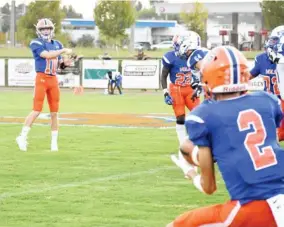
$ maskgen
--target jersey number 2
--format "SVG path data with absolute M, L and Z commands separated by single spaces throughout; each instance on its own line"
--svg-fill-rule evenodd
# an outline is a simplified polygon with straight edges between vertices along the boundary
M 253 131 L 248 133 L 245 138 L 244 144 L 249 154 L 254 166 L 254 169 L 257 171 L 277 164 L 277 161 L 274 150 L 271 146 L 266 146 L 261 148 L 259 147 L 264 145 L 267 134 L 266 130 L 264 126 L 263 121 L 260 115 L 253 109 L 248 109 L 250 110 L 240 111 L 237 122 L 239 130 L 242 131 L 250 130 L 250 126 L 253 126 Z

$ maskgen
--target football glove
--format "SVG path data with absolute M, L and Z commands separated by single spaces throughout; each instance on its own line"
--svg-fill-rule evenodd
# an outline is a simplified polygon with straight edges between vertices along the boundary
M 190 84 L 193 90 L 194 89 L 195 90 L 198 86 L 200 83 L 200 81 L 197 76 L 193 75 L 192 76 Z
M 173 100 L 169 93 L 168 93 L 167 89 L 164 89 L 164 100 L 167 105 L 172 105 L 173 104 Z
M 201 83 L 199 82 L 195 87 L 194 91 L 191 97 L 191 100 L 194 101 L 198 98 L 199 98 L 201 93 L 202 93 L 203 89 Z
M 271 61 L 276 64 L 278 64 L 281 57 L 281 54 L 280 54 L 276 52 L 272 49 L 271 48 L 267 48 L 267 50 L 268 56 Z

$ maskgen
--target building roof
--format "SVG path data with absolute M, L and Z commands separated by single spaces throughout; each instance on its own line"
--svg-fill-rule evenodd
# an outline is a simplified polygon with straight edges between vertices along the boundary
M 160 28 L 164 28 L 175 27 L 177 23 L 177 21 L 165 20 L 136 20 L 136 22 L 135 26 L 138 27 L 143 27 Z M 61 24 L 63 25 L 67 25 L 79 27 L 95 27 L 96 25 L 95 21 L 90 19 L 72 19 L 66 18 L 68 19 L 64 19 Z

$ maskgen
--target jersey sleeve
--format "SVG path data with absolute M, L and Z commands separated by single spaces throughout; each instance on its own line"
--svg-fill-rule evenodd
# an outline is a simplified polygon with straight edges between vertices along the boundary
M 260 73 L 260 67 L 261 63 L 258 57 L 259 56 L 257 56 L 254 61 L 254 66 L 250 71 L 250 73 L 253 77 L 257 77 Z
M 211 143 L 209 139 L 209 131 L 205 120 L 202 116 L 198 114 L 198 112 L 199 106 L 198 108 L 197 106 L 196 111 L 194 111 L 187 116 L 185 126 L 190 139 L 194 144 L 198 146 L 202 146 L 211 147 Z
M 207 50 L 199 49 L 196 50 L 192 53 L 188 59 L 187 64 L 187 66 L 191 68 L 192 71 L 193 69 L 193 72 L 196 68 L 196 64 L 204 58 L 208 52 Z
M 281 106 L 281 101 L 276 95 L 268 93 L 263 91 L 263 92 L 259 93 L 269 99 L 267 103 L 272 103 L 272 110 L 276 126 L 277 127 L 279 127 L 284 115 L 283 114 Z
M 58 44 L 59 48 L 59 49 L 63 49 L 64 48 L 62 43 L 60 41 L 56 40 L 55 42 Z M 63 62 L 63 59 L 61 55 L 59 55 L 58 58 L 59 63 Z
M 169 69 L 172 67 L 173 63 L 173 58 L 171 53 L 169 52 L 167 53 L 163 56 L 162 61 L 163 66 Z
M 275 121 L 276 127 L 280 127 L 280 124 L 283 118 L 283 114 L 281 106 L 281 101 L 276 95 L 270 94 L 268 92 L 268 94 L 271 98 L 274 104 L 274 109 Z
M 30 47 L 33 53 L 39 56 L 40 56 L 41 53 L 45 50 L 43 45 L 44 44 L 37 40 L 32 40 L 30 44 Z
M 57 43 L 59 47 L 59 49 L 63 49 L 64 47 L 62 43 L 60 41 L 56 40 Z

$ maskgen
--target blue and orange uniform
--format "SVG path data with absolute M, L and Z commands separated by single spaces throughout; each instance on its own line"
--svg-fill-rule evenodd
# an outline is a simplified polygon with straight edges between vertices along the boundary
M 191 110 L 201 103 L 198 97 L 195 101 L 190 100 L 193 93 L 193 89 L 191 87 L 191 82 L 192 76 L 191 69 L 187 65 L 187 58 L 178 56 L 175 51 L 169 51 L 163 56 L 162 60 L 163 66 L 169 69 L 170 75 L 170 82 L 169 91 L 171 96 L 173 100 L 173 109 L 176 117 L 183 115 L 185 115 L 185 106 L 190 110 Z
M 35 82 L 34 99 L 33 110 L 41 112 L 42 111 L 45 95 L 47 96 L 48 104 L 49 104 L 50 112 L 58 112 L 59 106 L 60 95 L 58 82 L 56 74 L 59 63 L 62 61 L 62 57 L 60 56 L 56 58 L 50 59 L 43 58 L 40 56 L 43 51 L 50 51 L 59 50 L 63 48 L 62 44 L 56 40 L 52 40 L 49 42 L 39 38 L 38 38 L 31 41 L 30 45 L 35 61 L 36 78 Z

